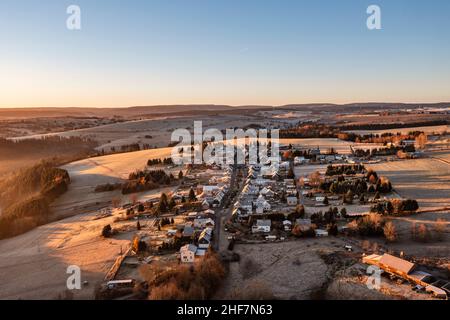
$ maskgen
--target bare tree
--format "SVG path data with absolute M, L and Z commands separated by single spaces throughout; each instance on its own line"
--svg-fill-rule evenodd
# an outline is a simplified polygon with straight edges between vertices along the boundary
M 111 203 L 114 208 L 118 208 L 120 206 L 121 200 L 119 198 L 115 197 L 111 200 Z
M 444 234 L 446 231 L 446 221 L 447 220 L 441 218 L 437 219 L 436 223 L 434 226 L 434 230 L 438 241 L 442 241 L 444 236 Z
M 387 221 L 389 222 L 386 222 L 383 229 L 385 238 L 390 242 L 394 242 L 397 240 L 398 236 L 395 226 L 391 221 Z
M 424 149 L 426 145 L 427 141 L 427 135 L 425 133 L 421 133 L 420 135 L 416 137 L 415 142 L 416 145 L 418 149 Z

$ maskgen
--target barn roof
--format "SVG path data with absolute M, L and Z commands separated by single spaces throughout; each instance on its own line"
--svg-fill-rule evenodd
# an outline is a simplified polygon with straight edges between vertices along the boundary
M 385 254 L 380 258 L 380 263 L 392 269 L 394 269 L 406 273 L 404 274 L 409 274 L 413 269 L 416 265 L 413 263 L 397 257 L 393 256 L 389 254 Z

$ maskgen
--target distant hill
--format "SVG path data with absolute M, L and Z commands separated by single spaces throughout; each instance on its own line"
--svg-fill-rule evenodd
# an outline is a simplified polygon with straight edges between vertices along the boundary
M 246 111 L 250 112 L 255 109 L 262 110 L 278 109 L 338 112 L 351 111 L 358 108 L 362 110 L 385 109 L 412 108 L 411 109 L 422 107 L 436 108 L 449 107 L 450 103 L 445 103 L 416 104 L 396 103 L 369 103 L 333 104 L 323 104 L 319 103 L 309 104 L 292 104 L 279 106 L 246 105 L 240 106 L 218 105 L 211 104 L 197 105 L 166 105 L 144 106 L 138 106 L 118 108 L 79 108 L 75 107 L 61 108 L 0 108 L 0 119 L 26 118 L 47 117 L 107 117 L 118 116 L 126 118 L 130 118 L 142 116 L 148 117 L 155 116 L 185 115 L 208 114 L 213 114 L 218 112 L 229 113 L 244 112 Z

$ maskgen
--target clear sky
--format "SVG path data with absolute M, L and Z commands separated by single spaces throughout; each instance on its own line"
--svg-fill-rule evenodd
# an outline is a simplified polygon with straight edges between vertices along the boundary
M 94 107 L 166 104 L 202 104 L 206 103 L 240 105 L 245 104 L 278 105 L 292 103 L 331 102 L 339 103 L 372 101 L 399 102 L 431 102 L 450 101 L 450 1 L 446 0 L 308 0 L 69 0 L 0 0 L 0 107 L 42 107 L 69 106 Z M 66 27 L 66 9 L 71 3 L 81 6 L 82 30 L 70 32 Z M 374 3 L 381 7 L 382 30 L 367 30 L 367 6 Z

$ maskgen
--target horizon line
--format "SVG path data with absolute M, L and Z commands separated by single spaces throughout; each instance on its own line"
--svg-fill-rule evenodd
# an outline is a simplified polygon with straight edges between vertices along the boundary
M 70 106 L 38 106 L 28 107 L 24 106 L 16 107 L 0 107 L 0 110 L 27 109 L 123 109 L 142 108 L 165 107 L 190 107 L 188 106 L 197 107 L 206 107 L 211 106 L 237 108 L 253 107 L 274 108 L 279 108 L 297 106 L 340 106 L 363 105 L 393 105 L 397 104 L 404 105 L 421 105 L 419 104 L 427 105 L 450 104 L 450 101 L 426 102 L 378 102 L 372 101 L 364 102 L 358 101 L 356 102 L 341 103 L 325 102 L 295 103 L 291 103 L 279 105 L 261 104 L 241 104 L 237 105 L 214 103 L 190 103 L 182 104 L 184 103 L 164 104 L 134 105 L 126 106 L 90 106 L 86 107 Z

